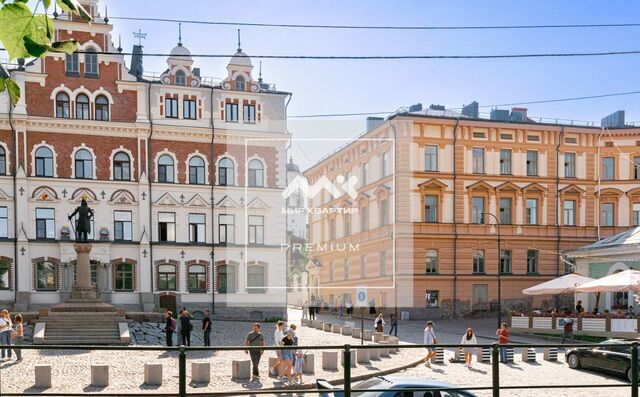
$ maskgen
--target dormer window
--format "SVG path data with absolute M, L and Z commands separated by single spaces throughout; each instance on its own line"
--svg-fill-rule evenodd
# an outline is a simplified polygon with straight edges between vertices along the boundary
M 244 76 L 238 75 L 235 81 L 235 89 L 239 91 L 245 91 L 246 87 L 246 84 Z
M 175 84 L 178 85 L 182 85 L 182 86 L 186 85 L 186 76 L 184 72 L 180 70 L 175 73 Z
M 84 70 L 85 75 L 96 76 L 98 75 L 98 57 L 95 49 L 91 47 L 86 50 L 85 57 L 85 72 Z

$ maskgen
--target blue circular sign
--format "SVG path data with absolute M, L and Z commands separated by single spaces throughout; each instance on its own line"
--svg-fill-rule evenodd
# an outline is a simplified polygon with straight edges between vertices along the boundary
M 366 293 L 363 291 L 359 291 L 357 295 L 358 302 L 359 301 L 365 301 L 366 299 Z

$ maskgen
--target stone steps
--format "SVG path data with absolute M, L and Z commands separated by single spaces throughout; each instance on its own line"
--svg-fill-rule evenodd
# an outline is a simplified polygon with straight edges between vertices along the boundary
M 44 331 L 44 344 L 75 345 L 79 344 L 88 345 L 122 345 L 120 334 L 119 324 L 128 322 L 123 316 L 119 316 L 114 313 L 65 312 L 52 312 L 47 316 L 40 317 L 38 322 L 42 322 L 46 324 Z

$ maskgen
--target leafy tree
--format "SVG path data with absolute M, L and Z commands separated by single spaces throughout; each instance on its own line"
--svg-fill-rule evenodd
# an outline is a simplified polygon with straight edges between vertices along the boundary
M 76 50 L 77 44 L 76 40 L 60 41 L 53 41 L 54 34 L 53 23 L 47 14 L 35 15 L 41 2 L 46 10 L 50 7 L 52 0 L 37 0 L 33 12 L 26 4 L 31 0 L 0 0 L 2 7 L 0 11 L 0 39 L 11 60 L 18 58 L 28 58 L 32 57 L 43 58 L 50 52 L 62 52 L 71 54 Z M 20 88 L 10 77 L 9 73 L 4 66 L 0 64 L 0 92 L 7 91 L 14 106 L 20 98 Z M 85 20 L 90 21 L 91 17 L 77 0 L 55 0 L 57 5 L 65 11 L 79 16 Z

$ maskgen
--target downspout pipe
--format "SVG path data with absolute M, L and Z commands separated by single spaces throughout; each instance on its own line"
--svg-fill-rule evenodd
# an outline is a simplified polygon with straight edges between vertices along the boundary
M 148 209 L 149 215 L 148 234 L 150 251 L 149 249 L 150 267 L 150 290 L 152 294 L 154 291 L 153 256 L 153 225 L 152 192 L 152 187 L 153 181 L 151 175 L 152 167 L 150 149 L 151 151 L 151 141 L 154 131 L 154 126 L 151 111 L 151 82 L 147 82 L 147 119 L 148 117 L 150 131 L 146 141 L 146 156 L 148 187 Z
M 289 284 L 288 286 L 289 278 L 289 270 L 291 270 L 287 268 L 291 262 L 291 254 L 290 249 L 286 249 L 285 257 L 285 317 L 288 321 L 288 300 Z M 285 105 L 285 109 L 283 121 L 284 125 L 284 131 L 288 134 L 287 116 L 288 112 L 288 106 L 292 98 L 292 94 L 289 92 L 287 101 Z M 287 146 L 285 149 L 285 184 L 288 184 L 287 178 L 287 174 L 288 154 L 292 147 L 292 140 L 289 138 Z M 290 242 L 289 239 L 290 238 L 287 230 L 289 223 L 289 212 L 285 210 L 285 241 L 289 247 Z M 287 205 L 288 197 L 285 201 L 285 207 L 289 206 Z
M 560 131 L 556 148 L 556 195 L 555 199 L 556 203 L 556 230 L 557 234 L 556 245 L 556 276 L 560 276 L 560 252 L 561 238 L 560 215 L 560 204 L 559 200 L 560 194 L 559 195 L 560 175 L 559 171 L 560 167 L 560 147 L 562 144 L 564 136 L 564 131 L 565 127 L 563 125 Z
M 453 132 L 453 223 L 454 229 L 453 252 L 453 318 L 457 318 L 457 254 L 458 232 L 458 225 L 456 217 L 456 207 L 457 185 L 456 149 L 457 139 L 457 131 L 461 117 L 457 117 Z
M 19 152 L 17 148 L 17 132 L 15 129 L 13 122 L 13 106 L 10 100 L 9 102 L 9 108 L 8 117 L 9 123 L 12 133 L 12 145 L 15 156 L 11 170 L 13 183 L 13 206 L 14 252 L 13 270 L 14 296 L 14 302 L 17 303 L 18 293 L 18 279 L 19 275 L 18 268 L 18 228 L 17 191 L 17 172 L 19 156 Z
M 212 301 L 211 314 L 215 314 L 215 291 L 216 287 L 215 282 L 215 276 L 216 272 L 214 260 L 215 256 L 215 249 L 214 230 L 215 232 L 214 193 L 215 180 L 214 171 L 216 170 L 215 163 L 215 152 L 214 147 L 215 135 L 214 112 L 214 87 L 212 86 L 210 90 L 210 123 L 211 133 L 210 150 L 209 175 L 211 203 L 211 209 L 210 213 L 211 219 L 211 251 L 212 249 L 211 258 L 211 270 L 212 274 L 211 278 L 213 283 L 212 290 Z

